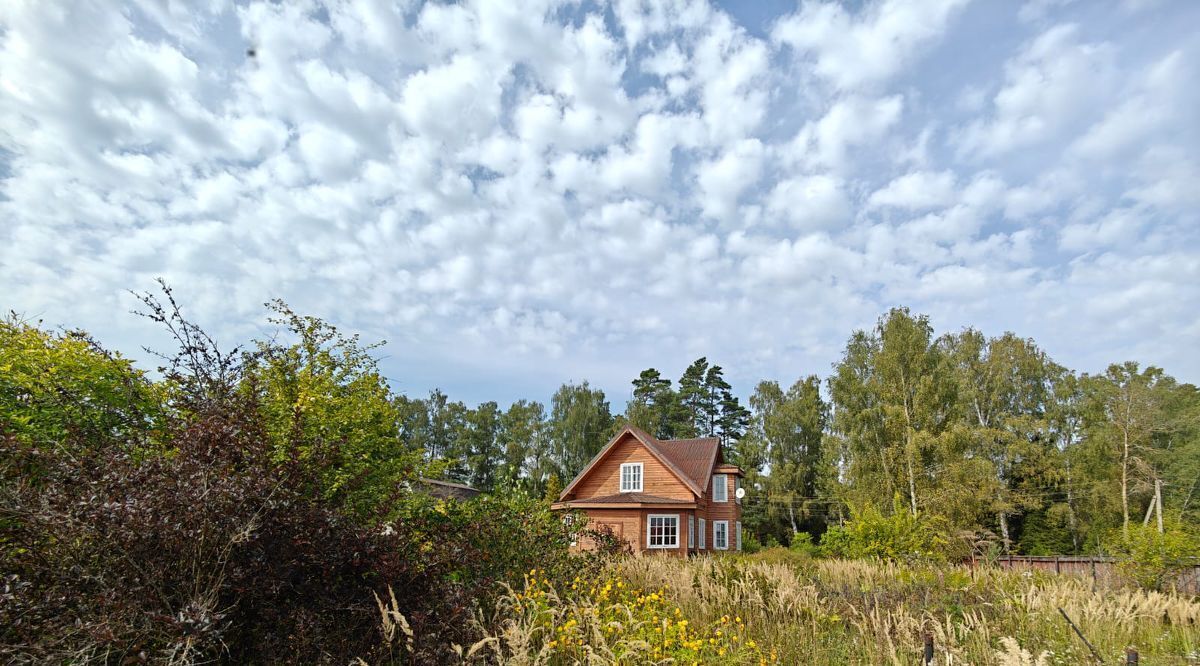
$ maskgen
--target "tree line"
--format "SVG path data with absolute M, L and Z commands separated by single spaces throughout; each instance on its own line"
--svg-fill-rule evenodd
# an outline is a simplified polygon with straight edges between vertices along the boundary
M 719 365 L 700 357 L 673 380 L 651 367 L 631 380 L 631 397 L 621 410 L 588 381 L 562 384 L 547 403 L 521 399 L 504 408 L 493 400 L 471 407 L 436 389 L 422 398 L 393 393 L 376 364 L 372 347 L 316 318 L 301 316 L 277 300 L 268 305 L 281 334 L 220 358 L 205 357 L 213 347 L 178 314 L 178 308 L 148 299 L 150 317 L 173 329 L 184 351 L 172 356 L 164 375 L 186 379 L 200 366 L 240 376 L 235 391 L 253 394 L 272 441 L 298 443 L 298 456 L 329 456 L 328 442 L 340 442 L 322 487 L 351 510 L 364 512 L 417 474 L 461 481 L 486 491 L 555 497 L 624 423 L 631 423 L 660 438 L 720 437 L 728 459 L 746 471 L 745 527 L 758 541 L 788 543 L 802 532 L 814 539 L 865 507 L 935 518 L 952 534 L 976 546 L 1030 554 L 1103 552 L 1106 535 L 1148 522 L 1194 529 L 1200 520 L 1200 392 L 1157 369 L 1126 361 L 1097 374 L 1080 374 L 1055 363 L 1034 341 L 1009 332 L 992 338 L 973 328 L 937 336 L 929 318 L 899 307 L 884 314 L 872 328 L 852 332 L 829 375 L 804 374 L 791 383 L 759 381 L 743 406 Z M 21 440 L 51 442 L 134 436 L 151 438 L 174 407 L 165 385 L 76 332 L 55 334 L 12 316 L 0 328 L 0 428 Z M 186 394 L 204 396 L 210 389 L 197 386 Z
M 660 438 L 720 437 L 728 458 L 746 470 L 745 525 L 760 541 L 788 543 L 800 532 L 816 537 L 848 518 L 852 509 L 869 506 L 937 518 L 950 533 L 975 547 L 1034 555 L 1103 552 L 1107 536 L 1145 521 L 1195 528 L 1200 511 L 1200 391 L 1156 369 L 1129 362 L 1115 364 L 1098 374 L 1077 373 L 1053 361 L 1034 341 L 1008 332 L 992 338 L 973 328 L 937 336 L 929 318 L 899 307 L 883 315 L 872 329 L 853 331 L 829 376 L 805 375 L 788 385 L 773 381 L 758 382 L 744 407 L 725 378 L 723 367 L 697 358 L 675 382 L 649 367 L 631 381 L 632 394 L 623 411 L 614 412 L 604 392 L 584 382 L 563 384 L 546 405 L 521 399 L 504 411 L 493 401 L 471 408 L 435 390 L 426 398 L 396 397 L 405 441 L 452 478 L 486 490 L 514 487 L 552 496 L 575 475 L 622 425 L 629 422 Z

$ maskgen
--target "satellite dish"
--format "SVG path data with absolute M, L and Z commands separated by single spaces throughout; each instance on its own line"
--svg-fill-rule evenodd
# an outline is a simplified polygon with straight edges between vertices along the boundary
M 735 492 L 735 496 L 738 500 L 743 499 L 746 494 L 745 488 L 737 488 Z

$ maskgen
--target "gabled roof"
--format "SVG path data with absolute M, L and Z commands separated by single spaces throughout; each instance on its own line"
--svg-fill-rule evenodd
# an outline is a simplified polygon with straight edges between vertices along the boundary
M 656 440 L 661 451 L 670 459 L 701 488 L 707 487 L 709 477 L 715 463 L 720 458 L 720 440 L 715 437 L 704 438 L 665 440 Z
M 697 496 L 701 496 L 708 483 L 707 479 L 720 454 L 719 439 L 714 437 L 676 440 L 658 440 L 635 426 L 627 425 L 609 441 L 571 482 L 560 495 L 560 499 L 567 497 L 596 464 L 600 461 L 628 434 L 637 439 L 644 447 Z

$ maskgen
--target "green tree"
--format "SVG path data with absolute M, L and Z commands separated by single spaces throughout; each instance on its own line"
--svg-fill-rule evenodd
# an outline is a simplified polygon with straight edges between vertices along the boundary
M 968 443 L 963 453 L 968 459 L 983 461 L 990 467 L 987 480 L 980 488 L 1000 530 L 1003 547 L 1008 553 L 1013 542 L 1009 517 L 1041 506 L 1045 491 L 1060 465 L 1046 412 L 1053 396 L 1052 378 L 1059 370 L 1031 340 L 1021 339 L 1010 333 L 990 339 L 974 329 L 967 329 L 948 340 L 949 352 L 955 369 L 961 413 L 965 419 L 963 435 Z
M 1088 438 L 1116 456 L 1118 468 L 1122 531 L 1128 532 L 1131 513 L 1131 498 L 1135 493 L 1147 497 L 1156 474 L 1153 465 L 1156 445 L 1160 436 L 1169 433 L 1172 423 L 1167 408 L 1175 382 L 1159 368 L 1151 367 L 1141 370 L 1136 362 L 1110 365 L 1104 375 L 1086 378 L 1089 408 Z
M 321 466 L 325 471 L 322 491 L 327 498 L 343 501 L 352 511 L 372 512 L 381 501 L 392 494 L 400 482 L 415 475 L 420 456 L 404 445 L 400 436 L 400 415 L 372 352 L 378 345 L 363 345 L 357 336 L 344 336 L 333 326 L 317 318 L 297 314 L 278 299 L 267 304 L 274 315 L 270 320 L 284 328 L 284 336 L 293 339 L 288 343 L 275 338 L 257 343 L 257 353 L 248 358 L 242 389 L 254 392 L 267 430 L 281 457 L 297 457 L 301 460 L 333 456 L 337 463 Z
M 632 381 L 633 389 L 632 399 L 628 402 L 625 415 L 627 422 L 659 438 L 673 438 L 680 407 L 678 397 L 672 387 L 671 380 L 662 377 L 658 370 L 650 368 L 641 372 L 638 378 Z
M 705 432 L 706 416 L 706 407 L 710 400 L 705 382 L 709 367 L 706 357 L 701 357 L 688 366 L 679 380 L 679 415 L 672 429 L 676 437 L 699 437 Z
M 942 343 L 934 339 L 932 327 L 926 316 L 913 317 L 906 308 L 895 308 L 881 318 L 872 332 L 857 331 L 852 335 L 829 383 L 831 395 L 835 407 L 834 428 L 843 440 L 849 459 L 851 476 L 869 500 L 878 505 L 886 505 L 885 493 L 895 492 L 897 485 L 903 487 L 910 512 L 916 516 L 922 504 L 920 494 L 936 483 L 934 472 L 943 443 L 941 439 L 953 421 L 955 405 L 955 383 Z
M 494 488 L 497 473 L 502 461 L 503 450 L 499 441 L 501 413 L 496 402 L 487 401 L 467 411 L 462 428 L 459 433 L 459 446 L 465 461 L 465 475 L 461 480 L 482 491 L 489 492 Z
M 104 350 L 85 333 L 78 331 L 51 333 L 12 315 L 0 319 L 0 428 L 33 446 L 64 445 L 68 439 L 100 445 L 112 442 L 138 444 L 146 442 L 161 411 L 161 394 L 144 373 L 118 354 Z
M 755 430 L 766 441 L 771 473 L 767 483 L 774 509 L 784 517 L 792 534 L 819 527 L 812 519 L 811 513 L 818 500 L 819 480 L 823 474 L 831 474 L 833 470 L 824 470 L 822 445 L 829 420 L 829 408 L 820 394 L 820 379 L 814 375 L 796 381 L 785 393 L 776 382 L 764 381 L 759 384 L 750 400 L 754 410 Z
M 564 383 L 552 397 L 549 427 L 550 431 L 552 456 L 561 478 L 572 479 L 604 445 L 608 439 L 613 420 L 608 403 L 602 390 L 592 389 L 586 381 L 579 384 Z
M 499 442 L 502 450 L 502 464 L 498 474 L 498 483 L 512 488 L 522 484 L 532 491 L 540 491 L 545 479 L 538 474 L 543 471 L 540 465 L 546 446 L 545 407 L 539 402 L 519 400 L 511 405 L 500 418 Z

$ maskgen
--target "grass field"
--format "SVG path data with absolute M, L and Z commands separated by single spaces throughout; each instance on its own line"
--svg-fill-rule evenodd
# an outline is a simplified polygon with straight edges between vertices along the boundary
M 514 663 L 561 664 L 581 663 L 920 664 L 925 632 L 934 637 L 936 664 L 1091 664 L 1096 662 L 1057 610 L 1063 608 L 1108 664 L 1124 663 L 1125 648 L 1137 647 L 1143 664 L 1200 664 L 1200 600 L 1194 597 L 1128 589 L 1091 590 L 1091 582 L 1069 577 L 995 570 L 801 558 L 782 550 L 770 550 L 751 556 L 708 557 L 689 560 L 637 557 L 616 561 L 598 578 L 572 581 L 568 589 L 551 590 L 533 571 L 524 590 L 513 590 L 487 624 L 497 629 L 475 647 L 475 654 Z

